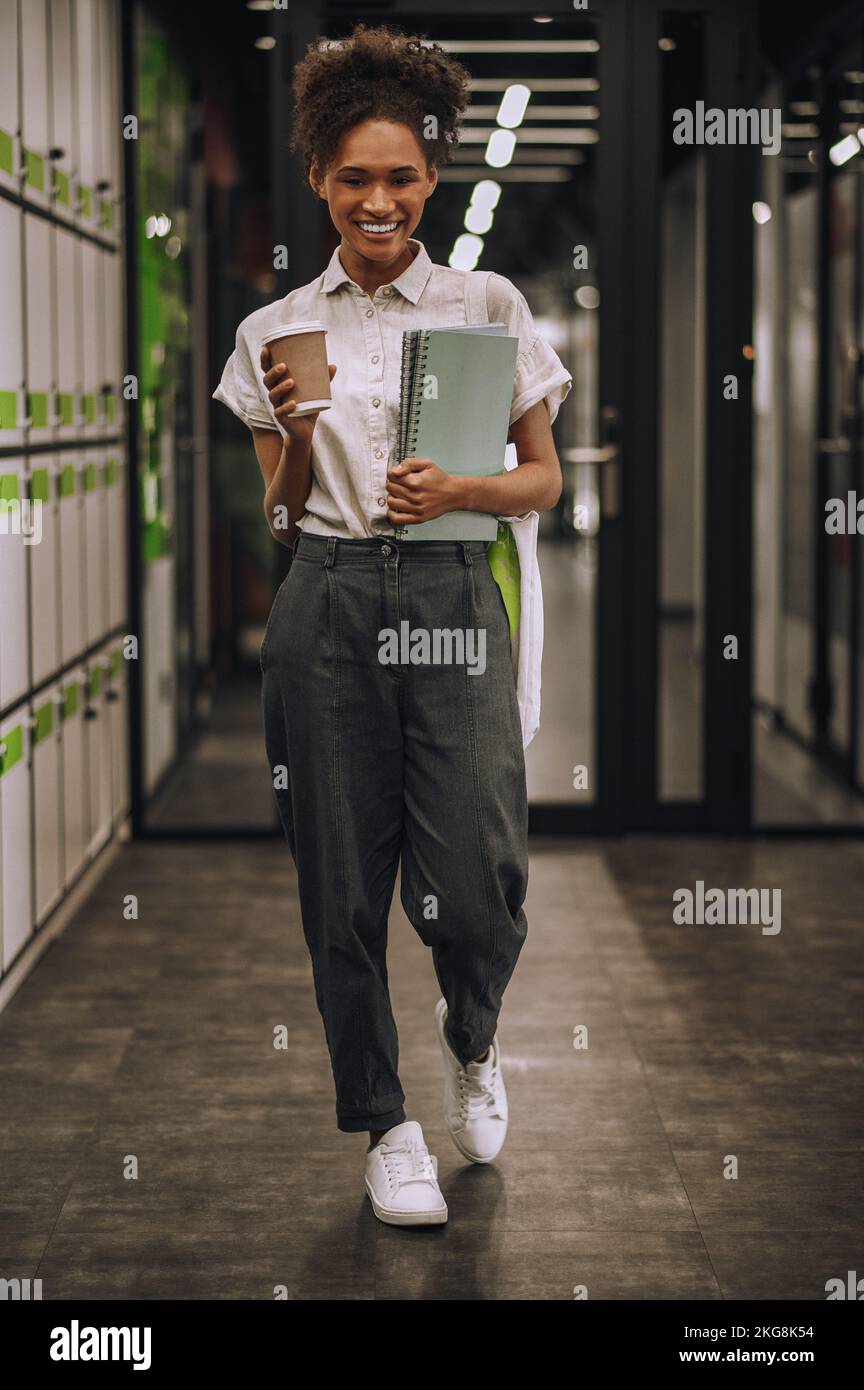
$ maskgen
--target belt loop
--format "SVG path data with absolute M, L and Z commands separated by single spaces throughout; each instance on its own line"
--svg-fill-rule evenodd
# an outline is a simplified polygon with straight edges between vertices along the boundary
M 297 528 L 294 540 L 292 543 L 291 548 L 292 560 L 296 555 L 297 549 L 302 532 L 301 528 Z
M 337 541 L 335 537 L 329 536 L 327 544 L 327 555 L 323 565 L 326 567 L 331 567 L 333 566 Z
M 465 565 L 469 567 L 473 564 L 473 560 L 467 542 L 461 540 L 460 545 L 462 546 Z

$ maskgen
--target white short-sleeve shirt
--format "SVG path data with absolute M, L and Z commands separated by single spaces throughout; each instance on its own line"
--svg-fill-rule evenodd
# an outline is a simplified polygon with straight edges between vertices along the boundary
M 235 349 L 228 360 L 213 398 L 226 404 L 248 427 L 279 429 L 269 401 L 260 364 L 260 339 L 269 329 L 289 321 L 319 319 L 325 324 L 328 361 L 338 368 L 332 387 L 333 406 L 319 414 L 312 439 L 312 483 L 305 514 L 297 525 L 305 532 L 347 539 L 396 534 L 387 517 L 387 472 L 398 460 L 399 420 L 403 329 L 462 325 L 466 324 L 465 274 L 478 274 L 432 263 L 422 242 L 409 238 L 414 260 L 392 283 L 378 288 L 373 299 L 352 280 L 342 265 L 337 247 L 321 276 L 249 315 L 237 328 Z M 487 283 L 488 320 L 505 323 L 519 340 L 510 417 L 511 425 L 538 401 L 545 399 L 553 422 L 572 385 L 572 377 L 550 346 L 538 333 L 524 295 L 505 277 L 493 272 Z

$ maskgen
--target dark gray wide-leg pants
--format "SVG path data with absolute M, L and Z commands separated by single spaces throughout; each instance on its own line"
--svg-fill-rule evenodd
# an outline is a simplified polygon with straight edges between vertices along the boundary
M 481 541 L 343 540 L 299 533 L 289 572 L 276 595 L 261 650 L 265 739 L 281 820 L 297 870 L 302 919 L 335 1082 L 337 1127 L 346 1132 L 389 1128 L 406 1118 L 398 1073 L 398 1040 L 388 992 L 386 953 L 388 916 L 401 854 L 401 901 L 406 914 L 432 956 L 438 982 L 448 1005 L 447 1042 L 464 1062 L 481 1055 L 493 1039 L 503 994 L 524 943 L 528 814 L 523 749 L 506 611 Z M 426 663 L 409 660 L 423 631 L 431 642 Z M 401 648 L 385 651 L 381 635 L 388 628 L 404 640 Z M 448 643 L 474 632 L 459 662 L 459 649 Z M 485 671 L 482 667 L 480 630 L 485 630 Z M 435 630 L 444 633 L 435 652 Z M 382 650 L 396 661 L 381 662 Z

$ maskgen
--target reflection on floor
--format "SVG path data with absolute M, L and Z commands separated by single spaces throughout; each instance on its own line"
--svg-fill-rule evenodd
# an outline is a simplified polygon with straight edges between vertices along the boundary
M 590 804 L 596 799 L 595 716 L 595 654 L 596 554 L 593 542 L 552 539 L 540 541 L 545 627 L 540 729 L 525 754 L 530 802 Z M 189 751 L 160 794 L 148 821 L 152 826 L 192 828 L 277 828 L 261 723 L 260 678 L 256 665 L 247 674 L 219 684 L 210 728 Z M 660 798 L 690 800 L 702 797 L 702 666 L 694 651 L 694 623 L 676 616 L 660 621 L 658 731 L 658 775 Z M 864 799 L 848 791 L 791 739 L 767 729 L 756 719 L 754 743 L 754 812 L 756 824 L 864 824 Z M 586 769 L 587 789 L 574 789 L 574 770 L 580 765 Z
M 825 1299 L 825 1281 L 861 1267 L 864 1160 L 860 924 L 864 848 L 854 842 L 738 842 L 688 838 L 532 846 L 526 943 L 501 1011 L 500 1036 L 512 1116 L 508 1142 L 493 1166 L 472 1166 L 453 1147 L 441 1116 L 441 1061 L 431 1013 L 438 994 L 431 959 L 394 899 L 388 957 L 407 1113 L 422 1122 L 451 1214 L 447 1226 L 409 1232 L 384 1226 L 375 1219 L 363 1187 L 364 1136 L 337 1132 L 330 1071 L 288 852 L 279 842 L 130 845 L 0 1018 L 0 1165 L 4 1175 L 0 1222 L 4 1277 L 42 1278 L 44 1299 L 265 1299 L 284 1283 L 291 1299 L 572 1300 L 578 1284 L 596 1299 Z M 672 894 L 699 879 L 709 886 L 781 889 L 781 928 L 674 926 Z M 140 895 L 140 919 L 125 922 L 116 906 L 130 890 Z M 287 1027 L 287 1050 L 274 1049 L 274 1030 Z M 124 1176 L 130 1154 L 137 1158 L 137 1179 Z M 587 1047 L 574 1047 L 577 1029 L 587 1029 Z

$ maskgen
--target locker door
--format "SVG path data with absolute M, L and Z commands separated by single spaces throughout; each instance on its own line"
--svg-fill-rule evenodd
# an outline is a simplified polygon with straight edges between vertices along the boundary
M 66 222 L 74 221 L 74 196 L 77 177 L 77 155 L 78 135 L 75 121 L 72 61 L 72 0 L 51 0 L 50 11 L 52 109 L 51 114 L 51 146 L 63 152 L 54 162 L 54 212 Z
M 107 600 L 106 589 L 108 577 L 105 505 L 105 490 L 102 484 L 102 455 L 95 451 L 88 451 L 83 472 L 85 536 L 84 561 L 86 580 L 86 646 L 92 646 L 104 636 L 107 626 Z
M 83 673 L 79 670 L 70 675 L 62 684 L 63 702 L 61 706 L 62 731 L 64 883 L 67 888 L 78 875 L 86 856 L 88 791 L 85 781 L 85 741 L 83 711 L 84 705 Z
M 82 381 L 81 409 L 84 435 L 88 437 L 98 432 L 98 413 L 97 409 L 101 379 L 102 355 L 99 347 L 102 319 L 101 291 L 99 267 L 99 260 L 104 253 L 90 243 L 83 242 L 79 248 L 81 272 L 82 298 L 80 308 L 80 323 L 83 352 L 81 377 Z
M 32 864 L 31 799 L 27 713 L 21 709 L 0 724 L 0 860 L 4 868 L 1 885 L 3 934 L 2 952 L 4 972 L 10 966 L 33 932 L 31 878 Z
M 114 630 L 125 622 L 127 614 L 126 595 L 127 587 L 126 500 L 126 469 L 117 449 L 111 449 L 108 454 L 105 466 L 107 551 L 108 629 Z
M 81 475 L 82 465 L 79 457 L 71 458 L 63 455 L 59 478 L 60 510 L 59 520 L 60 542 L 61 602 L 61 657 L 64 664 L 76 658 L 86 646 L 84 568 L 84 500 Z
M 108 698 L 111 726 L 112 812 L 114 829 L 126 818 L 129 808 L 128 694 L 128 677 L 127 662 L 123 659 L 122 646 L 118 645 L 111 650 L 111 683 Z
M 61 665 L 59 640 L 60 504 L 57 494 L 57 462 L 53 456 L 39 455 L 34 458 L 29 487 L 31 502 L 34 508 L 39 505 L 40 543 L 25 547 L 30 566 L 31 611 L 30 638 L 33 685 L 38 685 Z
M 22 215 L 19 209 L 5 200 L 0 200 L 0 245 L 4 249 L 0 261 L 0 403 L 0 447 L 23 443 L 24 435 L 22 424 L 25 414 L 23 391 L 24 373 L 21 286 L 21 267 Z
M 61 840 L 61 783 L 60 772 L 62 749 L 60 733 L 60 708 L 63 700 L 57 685 L 39 694 L 35 706 L 33 736 L 33 780 L 35 843 L 35 921 L 38 926 L 44 921 L 60 896 L 62 883 Z
M 44 207 L 49 206 L 51 191 L 50 162 L 47 157 L 49 144 L 48 102 L 49 97 L 48 68 L 47 6 L 44 0 L 29 0 L 21 6 L 21 129 L 24 182 L 23 194 L 27 200 Z
M 105 344 L 104 385 L 110 385 L 111 393 L 106 399 L 106 431 L 113 435 L 121 432 L 123 428 L 122 380 L 125 373 L 125 322 L 123 276 L 123 258 L 119 251 L 115 254 L 108 254 L 103 257 L 103 267 L 105 287 L 105 315 L 103 331 Z
M 28 688 L 26 550 L 24 530 L 27 526 L 26 512 L 22 505 L 27 496 L 23 460 L 0 459 L 0 707 L 5 707 L 23 695 Z
M 19 118 L 18 109 L 19 94 L 17 60 L 19 41 L 17 0 L 0 0 L 0 53 L 8 56 L 4 66 L 3 80 L 0 84 L 0 183 L 18 192 L 19 182 L 18 173 L 21 161 L 18 137 Z
M 122 95 L 120 66 L 121 52 L 121 41 L 119 7 L 117 0 L 102 0 L 100 22 L 102 61 L 102 88 L 104 95 L 102 110 L 102 178 L 109 184 L 103 195 L 103 214 L 101 221 L 102 233 L 118 243 L 120 238 L 121 195 L 123 184 L 121 118 Z
M 63 228 L 57 228 L 55 232 L 57 316 L 57 412 L 58 439 L 76 438 L 80 433 L 78 393 L 81 381 L 81 353 L 77 306 L 78 292 L 77 280 L 79 263 L 77 241 L 74 235 Z
M 79 171 L 77 211 L 80 223 L 92 230 L 96 221 L 96 130 L 94 120 L 94 95 L 97 83 L 97 71 L 94 67 L 96 33 L 93 13 L 94 7 L 93 0 L 76 0 L 75 10 L 76 26 L 75 46 L 76 54 L 79 160 Z
M 24 227 L 27 285 L 27 359 L 26 363 L 27 417 L 30 422 L 29 443 L 43 443 L 53 437 L 51 395 L 53 384 L 53 369 L 52 356 L 55 331 L 51 285 L 51 273 L 53 229 L 41 218 L 25 212 Z
M 88 849 L 90 856 L 95 855 L 111 834 L 111 729 L 109 707 L 105 699 L 105 662 L 100 656 L 90 665 L 88 675 L 88 699 L 86 711 L 86 752 L 89 780 L 89 816 L 90 838 Z

